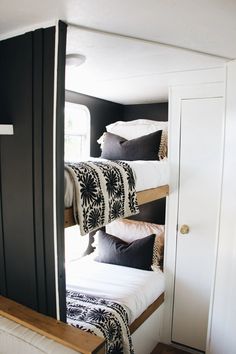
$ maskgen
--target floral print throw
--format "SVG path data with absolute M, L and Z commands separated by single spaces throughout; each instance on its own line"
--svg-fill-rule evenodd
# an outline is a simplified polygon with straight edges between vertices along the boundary
M 80 226 L 81 236 L 98 229 L 117 219 L 137 214 L 139 212 L 138 208 L 137 199 L 135 188 L 135 181 L 133 172 L 130 166 L 126 163 L 122 161 L 92 161 L 66 164 L 65 167 L 68 171 L 74 183 L 74 196 L 73 207 L 75 220 Z
M 125 308 L 119 304 L 108 300 L 75 292 L 76 291 L 67 291 L 67 323 L 77 328 L 104 338 L 106 342 L 106 354 L 134 354 L 129 328 L 128 323 L 128 317 Z

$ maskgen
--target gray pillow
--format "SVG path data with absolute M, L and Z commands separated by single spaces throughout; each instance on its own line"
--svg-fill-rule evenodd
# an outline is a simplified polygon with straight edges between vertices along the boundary
M 101 157 L 106 159 L 115 160 L 125 160 L 129 161 L 138 160 L 159 160 L 158 154 L 162 133 L 162 129 L 152 133 L 135 139 L 129 140 L 114 134 L 107 132 L 105 134 L 102 146 L 102 152 Z
M 99 230 L 98 233 L 98 254 L 95 260 L 99 262 L 113 264 L 135 268 L 145 270 L 150 270 L 153 262 L 153 254 L 154 250 L 155 234 L 134 241 L 130 243 L 127 243 L 119 238 L 106 233 L 106 232 Z

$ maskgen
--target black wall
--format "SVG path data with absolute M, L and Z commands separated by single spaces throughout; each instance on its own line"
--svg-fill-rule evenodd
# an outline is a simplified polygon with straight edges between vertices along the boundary
M 130 105 L 126 105 L 124 106 L 123 115 L 123 120 L 127 121 L 131 120 L 142 119 L 149 119 L 159 121 L 168 121 L 168 103 L 155 103 L 151 104 L 144 104 Z
M 53 224 L 53 114 L 54 74 L 55 27 L 42 29 L 0 42 L 0 120 L 14 124 L 14 136 L 0 136 L 0 293 L 18 302 L 26 305 L 38 311 L 56 317 L 55 292 L 55 282 Z
M 87 106 L 90 112 L 91 118 L 91 156 L 97 157 L 101 155 L 101 151 L 99 146 L 97 140 L 102 134 L 105 130 L 105 126 L 109 124 L 118 120 L 122 120 L 123 114 L 123 105 L 118 104 L 108 101 L 93 97 L 85 95 L 70 91 L 66 91 L 65 99 L 69 102 L 81 104 Z

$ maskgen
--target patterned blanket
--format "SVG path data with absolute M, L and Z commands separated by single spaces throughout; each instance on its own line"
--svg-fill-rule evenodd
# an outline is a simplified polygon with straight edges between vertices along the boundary
M 75 220 L 80 226 L 81 236 L 98 229 L 106 225 L 116 219 L 126 217 L 139 213 L 135 188 L 135 182 L 133 172 L 130 166 L 126 163 L 122 161 L 90 161 L 86 162 L 71 163 L 64 166 L 69 172 L 74 183 L 74 198 L 73 207 Z
M 134 354 L 128 323 L 128 318 L 126 310 L 121 305 L 111 301 L 71 291 L 67 291 L 67 321 L 70 325 L 90 333 L 104 338 L 106 342 L 106 354 Z

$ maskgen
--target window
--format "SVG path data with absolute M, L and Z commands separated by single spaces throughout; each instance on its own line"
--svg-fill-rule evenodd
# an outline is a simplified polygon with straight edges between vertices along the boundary
M 64 160 L 67 162 L 77 162 L 81 160 L 87 159 L 90 155 L 90 115 L 89 111 L 87 107 L 83 105 L 65 102 L 65 151 Z M 89 237 L 85 236 L 81 237 L 80 232 L 78 225 L 67 228 L 65 230 L 65 259 L 66 263 L 72 261 L 81 257 L 85 251 L 88 245 Z
M 90 115 L 89 111 L 87 107 L 83 105 L 66 102 L 65 105 L 65 154 L 64 159 L 68 162 L 76 162 L 88 158 L 90 155 Z

